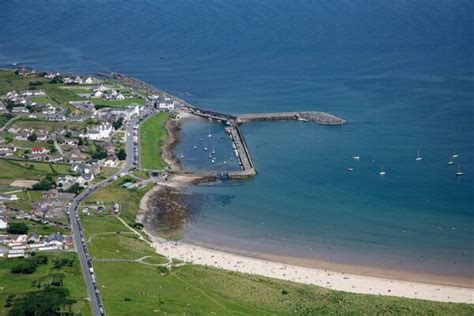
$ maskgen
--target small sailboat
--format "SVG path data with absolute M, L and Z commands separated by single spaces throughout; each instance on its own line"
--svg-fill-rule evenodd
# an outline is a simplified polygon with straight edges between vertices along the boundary
M 210 126 L 209 124 L 208 135 L 209 138 L 212 137 L 211 130 L 210 131 Z
M 416 161 L 421 161 L 423 159 L 420 154 L 420 153 L 419 149 L 417 153 Z
M 208 157 L 210 159 L 212 159 L 212 155 L 210 153 Z
M 215 150 L 213 145 L 211 153 L 214 154 L 215 154 Z
M 380 170 L 379 175 L 382 176 L 386 175 L 386 173 L 383 169 L 383 165 L 382 165 Z
M 352 159 L 357 161 L 360 160 L 360 156 L 353 156 Z
M 458 163 L 458 171 L 456 173 L 457 178 L 458 176 L 462 176 L 465 174 L 461 171 L 460 166 Z
M 205 143 L 204 145 L 204 149 L 203 147 L 204 151 L 206 151 L 209 149 L 207 147 L 207 143 Z
M 212 158 L 211 163 L 214 164 L 215 162 L 214 158 L 213 160 Z
M 197 148 L 196 144 L 194 144 L 193 149 L 196 150 Z

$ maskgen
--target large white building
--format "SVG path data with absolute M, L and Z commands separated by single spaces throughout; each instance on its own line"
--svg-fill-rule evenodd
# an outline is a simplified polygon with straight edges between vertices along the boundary
M 6 219 L 7 218 L 5 218 L 1 216 L 0 217 L 0 229 L 6 229 L 8 225 L 8 223 Z
M 108 139 L 110 138 L 113 131 L 113 126 L 109 123 L 103 123 L 100 125 L 92 128 L 88 130 L 87 137 L 92 140 L 101 140 Z

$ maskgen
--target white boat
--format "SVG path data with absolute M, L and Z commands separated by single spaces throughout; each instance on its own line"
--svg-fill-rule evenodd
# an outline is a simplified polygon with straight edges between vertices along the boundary
M 213 145 L 211 153 L 214 154 L 215 154 L 215 150 Z
M 451 159 L 449 162 L 448 160 L 448 165 L 453 165 L 454 163 Z
M 214 165 L 215 161 L 214 158 L 213 160 L 212 158 L 211 163 L 213 163 Z
M 420 151 L 418 150 L 417 154 L 416 161 L 419 161 L 423 159 L 420 155 Z
M 208 150 L 206 142 L 203 149 L 205 150 L 203 151 L 206 151 Z
M 458 163 L 458 171 L 456 172 L 456 176 L 462 176 L 465 174 L 460 170 L 460 166 Z
M 185 157 L 184 156 L 182 153 L 180 156 L 181 159 Z
M 452 156 L 452 158 L 457 158 L 460 156 L 458 154 L 454 153 Z
M 383 176 L 387 173 L 383 170 L 383 166 L 382 164 L 381 169 L 379 173 L 380 176 Z
M 208 136 L 209 138 L 213 136 L 212 135 L 210 129 L 210 124 L 209 127 Z
M 353 156 L 352 159 L 354 160 L 358 160 L 356 161 L 360 160 L 360 156 Z
M 352 172 L 354 169 L 350 167 L 346 169 L 348 170 L 346 171 Z

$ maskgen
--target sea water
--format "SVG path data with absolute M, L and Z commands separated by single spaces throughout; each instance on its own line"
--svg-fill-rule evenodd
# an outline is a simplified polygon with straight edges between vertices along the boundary
M 474 98 L 474 25 L 472 1 L 302 1 L 265 0 L 255 1 L 83 1 L 22 1 L 3 1 L 0 7 L 0 65 L 18 62 L 48 70 L 88 73 L 114 71 L 137 77 L 203 107 L 230 113 L 311 110 L 327 111 L 349 120 L 343 127 L 326 127 L 301 122 L 268 122 L 245 124 L 242 128 L 258 172 L 256 177 L 247 181 L 227 182 L 214 186 L 194 187 L 189 190 L 208 196 L 185 235 L 187 240 L 204 241 L 278 254 L 322 258 L 345 263 L 366 263 L 431 272 L 472 276 L 474 200 L 473 102 Z M 196 134 L 207 137 L 208 122 L 192 122 L 184 128 L 183 156 L 185 168 L 218 170 L 222 165 L 211 166 L 207 155 L 187 149 L 196 142 Z M 219 163 L 232 152 L 227 143 L 215 142 Z M 447 162 L 454 153 L 460 154 L 451 167 Z M 464 177 L 455 177 L 459 163 Z M 382 179 L 379 174 L 382 164 L 386 174 Z M 418 149 L 423 159 L 416 162 Z M 359 162 L 351 158 L 360 155 Z

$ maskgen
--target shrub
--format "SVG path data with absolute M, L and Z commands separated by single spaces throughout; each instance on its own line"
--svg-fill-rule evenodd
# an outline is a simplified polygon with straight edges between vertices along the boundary
M 28 226 L 24 223 L 12 223 L 8 226 L 7 231 L 10 234 L 27 234 L 28 230 Z

